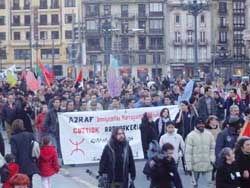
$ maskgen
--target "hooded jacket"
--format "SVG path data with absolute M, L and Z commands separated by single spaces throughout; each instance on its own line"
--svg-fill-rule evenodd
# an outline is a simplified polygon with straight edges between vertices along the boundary
M 40 175 L 43 177 L 48 177 L 53 175 L 59 172 L 59 167 L 58 158 L 56 150 L 54 146 L 45 146 L 43 147 L 42 147 L 40 152 L 40 156 L 38 160 L 38 166 L 40 171 Z
M 19 165 L 15 163 L 11 163 L 7 164 L 7 165 L 9 172 L 9 177 L 7 181 L 3 184 L 3 188 L 12 188 L 11 184 L 10 186 L 10 182 L 11 176 L 12 178 L 15 174 L 19 173 Z

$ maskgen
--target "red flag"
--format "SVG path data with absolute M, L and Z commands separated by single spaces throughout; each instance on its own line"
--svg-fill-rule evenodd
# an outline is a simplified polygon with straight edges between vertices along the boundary
M 28 73 L 27 71 L 26 77 L 27 89 L 32 91 L 36 91 L 40 88 L 41 82 L 41 81 L 36 79 L 34 75 L 30 70 Z
M 39 65 L 42 72 L 44 76 L 45 81 L 47 86 L 51 86 L 52 77 L 51 74 L 45 67 L 41 62 L 41 60 L 38 60 Z
M 240 136 L 246 136 L 250 137 L 250 122 L 247 120 L 246 120 L 244 125 L 241 131 Z
M 83 71 L 81 68 L 80 71 L 75 82 L 75 88 L 77 88 L 81 85 L 80 84 L 83 80 Z

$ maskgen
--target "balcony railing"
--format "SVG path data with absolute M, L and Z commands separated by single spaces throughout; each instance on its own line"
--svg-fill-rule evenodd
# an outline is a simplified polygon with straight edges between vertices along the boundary
M 173 45 L 176 46 L 181 46 L 183 44 L 182 40 L 173 40 Z
M 198 40 L 198 42 L 200 46 L 204 46 L 208 45 L 208 43 L 207 39 L 203 40 Z
M 187 46 L 193 46 L 194 44 L 194 40 L 186 40 L 185 43 Z
M 163 11 L 161 12 L 149 12 L 149 16 L 152 17 L 162 17 L 163 15 Z

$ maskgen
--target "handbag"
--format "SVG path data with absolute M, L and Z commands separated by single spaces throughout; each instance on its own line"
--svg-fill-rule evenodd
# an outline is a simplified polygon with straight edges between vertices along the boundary
M 40 146 L 38 142 L 34 140 L 32 140 L 31 143 L 32 152 L 31 153 L 32 158 L 34 158 L 38 159 L 40 156 Z

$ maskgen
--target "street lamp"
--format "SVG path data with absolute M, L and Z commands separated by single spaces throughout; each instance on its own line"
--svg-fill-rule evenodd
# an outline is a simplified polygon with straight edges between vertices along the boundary
M 193 15 L 194 19 L 195 33 L 195 44 L 194 55 L 195 59 L 194 64 L 194 78 L 195 80 L 199 80 L 199 76 L 198 71 L 199 68 L 198 63 L 198 41 L 197 37 L 198 33 L 197 18 L 200 13 L 205 10 L 208 10 L 209 6 L 208 1 L 206 0 L 182 0 L 182 5 L 183 9 L 188 11 L 189 13 Z

